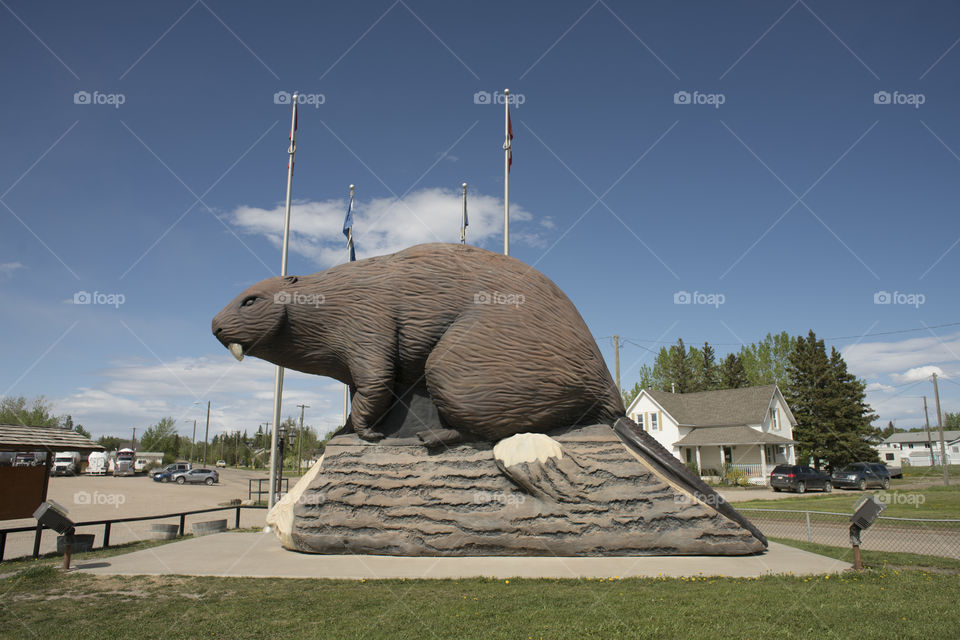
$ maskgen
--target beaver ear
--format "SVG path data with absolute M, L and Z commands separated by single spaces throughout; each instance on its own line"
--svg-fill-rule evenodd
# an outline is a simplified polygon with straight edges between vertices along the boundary
M 283 279 L 285 283 L 290 284 L 294 284 L 298 282 L 298 278 L 299 277 L 295 276 L 290 275 L 292 276 L 284 276 Z

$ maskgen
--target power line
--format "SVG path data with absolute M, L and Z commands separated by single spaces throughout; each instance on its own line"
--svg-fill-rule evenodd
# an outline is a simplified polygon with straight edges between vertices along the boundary
M 861 334 L 857 335 L 840 336 L 819 338 L 825 342 L 829 342 L 854 339 L 919 332 L 948 327 L 960 326 L 960 322 L 953 322 L 936 325 L 931 325 L 923 327 Z M 653 340 L 636 338 L 632 338 L 620 336 L 620 342 L 625 343 L 629 343 L 640 348 L 650 351 L 651 350 L 647 347 L 637 343 L 642 342 L 655 345 L 674 345 L 675 341 L 670 342 L 661 340 Z M 710 346 L 743 346 L 743 343 L 737 342 L 730 342 L 724 343 L 716 342 L 712 342 Z M 695 346 L 702 341 L 684 341 Z M 606 336 L 599 339 L 612 339 L 612 336 Z

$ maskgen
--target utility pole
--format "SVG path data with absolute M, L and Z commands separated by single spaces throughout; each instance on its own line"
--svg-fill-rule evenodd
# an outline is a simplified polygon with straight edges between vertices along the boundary
M 296 405 L 301 408 L 301 412 L 300 425 L 297 437 L 297 472 L 299 477 L 301 471 L 301 458 L 302 446 L 303 432 L 304 414 L 305 408 L 309 408 L 309 405 L 300 404 L 302 405 Z
M 209 429 L 210 415 L 210 401 L 208 400 L 207 412 L 206 425 L 205 438 L 203 458 L 203 463 L 205 467 L 207 464 L 207 449 Z
M 191 443 L 190 462 L 193 463 L 194 459 L 194 451 L 196 436 L 196 430 L 197 422 L 198 421 L 194 420 L 193 430 L 193 434 L 191 439 Z
M 946 449 L 945 445 L 942 421 L 942 417 L 938 389 L 937 374 L 933 372 L 932 377 L 934 392 L 935 406 L 937 417 L 937 421 L 939 433 L 941 456 L 941 463 L 943 475 L 944 486 L 949 486 L 949 478 L 947 466 Z
M 932 442 L 930 434 L 930 426 L 926 396 L 924 394 L 923 398 L 925 417 L 925 429 L 927 438 L 927 442 L 930 456 L 930 461 L 931 467 L 935 467 L 935 456 Z
M 613 335 L 613 340 L 615 355 L 615 370 L 616 384 L 618 391 L 618 393 L 622 393 L 620 370 L 619 341 L 619 335 Z

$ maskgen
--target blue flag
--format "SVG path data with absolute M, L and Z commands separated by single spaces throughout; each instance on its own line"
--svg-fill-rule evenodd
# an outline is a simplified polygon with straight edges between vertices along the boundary
M 346 214 L 342 231 L 347 239 L 347 248 L 349 252 L 349 258 L 351 262 L 356 260 L 354 243 L 352 233 L 352 228 L 354 223 L 353 218 L 353 198 L 351 197 Z

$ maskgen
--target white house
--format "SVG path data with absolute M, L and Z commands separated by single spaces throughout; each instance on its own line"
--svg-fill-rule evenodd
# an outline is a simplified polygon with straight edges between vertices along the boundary
M 720 469 L 734 467 L 744 469 L 753 484 L 765 484 L 774 465 L 781 463 L 796 464 L 793 429 L 797 422 L 776 384 L 763 386 L 681 394 L 652 390 L 642 390 L 627 409 L 627 415 L 683 463 L 695 464 L 702 475 L 719 475 Z
M 881 461 L 894 466 L 920 466 L 941 465 L 941 457 L 939 441 L 939 433 L 937 428 L 930 428 L 929 439 L 927 433 L 923 431 L 903 432 L 896 432 L 874 447 L 880 456 Z M 960 464 L 960 430 L 944 430 L 944 439 L 946 444 L 947 464 Z

